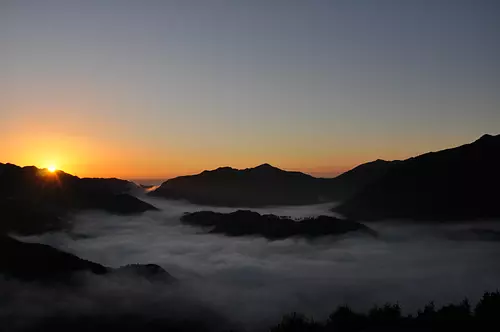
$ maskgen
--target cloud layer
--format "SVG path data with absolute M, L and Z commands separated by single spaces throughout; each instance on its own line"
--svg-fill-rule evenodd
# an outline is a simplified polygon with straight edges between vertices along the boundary
M 148 314 L 163 314 L 170 310 L 185 312 L 189 316 L 209 313 L 226 317 L 239 327 L 260 328 L 277 322 L 282 315 L 291 311 L 298 311 L 312 315 L 319 319 L 326 317 L 337 305 L 347 303 L 360 310 L 366 310 L 375 304 L 382 304 L 387 301 L 399 301 L 405 311 L 412 312 L 433 299 L 438 304 L 460 300 L 467 296 L 474 301 L 486 290 L 496 290 L 499 286 L 500 266 L 497 262 L 500 252 L 500 241 L 487 241 L 470 233 L 469 228 L 499 229 L 494 223 L 443 225 L 396 223 L 383 223 L 371 224 L 382 236 L 377 239 L 353 235 L 316 240 L 290 239 L 270 242 L 264 239 L 248 237 L 236 238 L 204 233 L 201 229 L 180 224 L 179 217 L 184 213 L 207 208 L 185 203 L 148 199 L 164 210 L 136 216 L 119 217 L 98 213 L 88 213 L 75 216 L 73 232 L 69 233 L 54 233 L 24 239 L 45 243 L 93 261 L 114 267 L 132 263 L 156 263 L 182 281 L 173 287 L 146 284 L 136 285 L 137 281 L 112 280 L 89 277 L 85 286 L 55 303 L 72 302 L 71 306 L 62 306 L 67 310 L 83 311 L 86 305 L 120 312 L 147 308 Z M 256 211 L 301 217 L 328 213 L 330 204 L 304 207 L 256 209 Z M 6 299 L 14 303 L 26 295 L 21 292 Z M 49 310 L 62 310 L 57 304 L 44 307 L 44 314 Z M 236 209 L 210 208 L 219 211 L 232 211 Z M 119 297 L 127 301 L 113 301 Z

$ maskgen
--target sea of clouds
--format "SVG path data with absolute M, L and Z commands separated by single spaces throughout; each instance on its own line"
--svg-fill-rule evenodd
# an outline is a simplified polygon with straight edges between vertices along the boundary
M 89 276 L 85 286 L 69 291 L 47 289 L 35 284 L 15 284 L 11 281 L 3 281 L 2 294 L 3 308 L 0 313 L 39 318 L 49 314 L 80 312 L 142 312 L 149 315 L 199 316 L 220 317 L 233 326 L 250 330 L 261 329 L 278 322 L 283 314 L 298 311 L 322 320 L 339 305 L 348 304 L 357 310 L 367 310 L 376 304 L 399 302 L 405 312 L 413 312 L 433 299 L 437 305 L 460 301 L 466 296 L 475 301 L 487 290 L 497 290 L 500 285 L 500 241 L 479 236 L 469 230 L 473 228 L 499 230 L 499 223 L 419 224 L 404 222 L 382 222 L 368 224 L 381 235 L 377 238 L 353 234 L 316 240 L 292 239 L 272 241 L 256 237 L 228 237 L 223 235 L 207 234 L 202 229 L 181 224 L 179 218 L 185 212 L 208 210 L 227 212 L 237 210 L 233 208 L 202 207 L 179 201 L 145 198 L 162 210 L 135 216 L 114 216 L 98 212 L 85 213 L 74 216 L 72 232 L 49 233 L 41 236 L 21 238 L 25 241 L 45 243 L 83 258 L 112 267 L 135 263 L 154 263 L 160 265 L 180 281 L 174 285 L 152 284 L 146 281 L 128 280 Z M 331 203 L 311 206 L 252 209 L 258 212 L 301 217 L 330 214 Z

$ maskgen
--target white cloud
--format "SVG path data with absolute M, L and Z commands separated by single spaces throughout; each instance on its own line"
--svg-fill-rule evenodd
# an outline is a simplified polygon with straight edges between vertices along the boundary
M 475 300 L 486 290 L 494 290 L 499 287 L 500 267 L 496 262 L 500 254 L 500 242 L 482 241 L 475 238 L 469 241 L 450 240 L 450 235 L 472 226 L 466 224 L 456 225 L 419 225 L 404 223 L 385 223 L 369 224 L 380 232 L 380 238 L 348 236 L 315 240 L 291 239 L 270 242 L 262 238 L 234 237 L 203 233 L 201 229 L 183 225 L 178 221 L 183 212 L 204 209 L 187 203 L 153 200 L 154 204 L 163 208 L 161 212 L 149 212 L 139 216 L 112 216 L 100 213 L 79 214 L 74 220 L 75 226 L 72 234 L 54 233 L 26 239 L 48 244 L 73 253 L 83 258 L 114 267 L 132 263 L 157 263 L 181 281 L 176 298 L 185 296 L 189 303 L 198 302 L 225 316 L 237 320 L 246 326 L 258 327 L 277 322 L 283 313 L 298 311 L 313 315 L 319 319 L 325 318 L 337 305 L 347 303 L 361 310 L 389 301 L 399 301 L 405 311 L 413 311 L 432 300 L 439 304 L 460 300 L 467 296 Z M 164 286 L 150 285 L 136 292 L 130 301 L 171 303 L 174 290 Z M 328 214 L 329 204 L 306 207 L 258 209 L 258 211 L 297 216 Z M 128 289 L 128 285 L 112 286 L 113 292 L 98 292 L 101 303 L 107 303 L 101 299 Z M 481 227 L 498 228 L 496 224 L 481 224 Z M 230 211 L 235 209 L 209 208 L 211 210 Z M 100 284 L 101 291 L 110 285 Z M 93 285 L 86 288 L 92 294 Z M 148 301 L 139 301 L 145 295 Z

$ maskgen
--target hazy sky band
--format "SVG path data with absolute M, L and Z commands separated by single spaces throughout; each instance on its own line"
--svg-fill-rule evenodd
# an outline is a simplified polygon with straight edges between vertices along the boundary
M 155 177 L 182 174 L 223 165 L 247 167 L 266 162 L 285 168 L 325 173 L 334 173 L 359 163 L 379 158 L 397 159 L 468 142 L 487 132 L 498 133 L 500 121 L 500 22 L 500 2 L 494 1 L 213 1 L 2 1 L 0 5 L 0 140 L 0 161 L 44 166 L 51 161 L 70 172 L 88 176 Z

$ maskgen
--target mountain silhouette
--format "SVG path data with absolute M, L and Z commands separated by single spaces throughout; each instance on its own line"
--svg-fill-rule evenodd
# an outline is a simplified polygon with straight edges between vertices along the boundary
M 439 307 L 433 302 L 428 303 L 423 309 L 419 309 L 416 314 L 403 314 L 402 309 L 398 303 L 387 303 L 381 306 L 376 305 L 367 313 L 361 313 L 353 310 L 347 305 L 340 306 L 330 314 L 327 320 L 323 322 L 318 321 L 296 312 L 285 315 L 280 323 L 270 328 L 269 332 L 363 332 L 372 332 L 389 331 L 406 332 L 451 331 L 493 331 L 498 329 L 498 315 L 500 311 L 500 292 L 485 292 L 474 308 L 466 297 L 461 303 L 449 303 Z
M 84 271 L 96 274 L 104 274 L 108 272 L 108 269 L 102 265 L 81 259 L 74 255 L 60 251 L 47 245 L 32 243 L 27 243 L 19 241 L 7 236 L 0 235 L 0 274 L 4 276 L 23 280 L 44 281 L 63 281 L 70 277 L 71 274 Z
M 268 164 L 264 164 L 253 168 L 239 170 L 228 167 L 222 167 L 212 171 L 205 171 L 197 175 L 179 177 L 166 181 L 158 188 L 149 194 L 172 199 L 184 199 L 197 204 L 225 206 L 243 206 L 252 207 L 270 205 L 282 205 L 313 204 L 319 202 L 318 179 L 306 174 L 298 172 L 287 172 Z
M 115 214 L 133 214 L 156 209 L 155 207 L 126 193 L 135 187 L 133 183 L 124 180 L 114 179 L 104 179 L 80 178 L 61 171 L 51 172 L 31 166 L 21 167 L 11 164 L 0 164 L 0 203 L 1 213 L 0 233 L 12 231 L 23 234 L 30 234 L 63 228 L 67 215 L 83 210 L 96 209 Z
M 428 153 L 399 162 L 389 169 L 387 173 L 350 199 L 338 206 L 335 210 L 350 218 L 369 220 L 392 219 L 397 218 L 427 220 L 457 220 L 491 218 L 500 217 L 500 205 L 498 201 L 498 191 L 500 187 L 500 136 L 485 135 L 472 143 L 441 151 Z
M 299 172 L 285 171 L 267 164 L 263 164 L 254 168 L 240 170 L 228 167 L 223 167 L 210 171 L 204 171 L 198 175 L 183 176 L 168 180 L 149 194 L 156 196 L 172 199 L 183 199 L 196 204 L 223 206 L 232 206 L 255 207 L 278 205 L 305 205 L 345 199 L 351 196 L 369 183 L 381 176 L 393 164 L 382 160 L 362 165 L 333 179 L 318 178 Z
M 331 200 L 345 200 L 351 197 L 386 174 L 389 170 L 400 163 L 400 161 L 387 161 L 379 159 L 374 161 L 362 164 L 354 168 L 331 179 L 324 179 L 323 186 L 323 195 Z
M 210 227 L 210 233 L 219 233 L 231 236 L 262 236 L 268 239 L 274 240 L 292 237 L 303 237 L 312 238 L 331 235 L 339 235 L 350 232 L 357 231 L 366 233 L 372 235 L 376 235 L 375 231 L 362 224 L 353 221 L 345 220 L 329 216 L 322 216 L 307 218 L 297 221 L 287 217 L 278 216 L 270 214 L 262 215 L 256 212 L 245 210 L 240 210 L 230 213 L 220 213 L 209 211 L 203 211 L 185 214 L 181 217 L 181 221 L 187 224 L 205 227 Z
M 47 245 L 36 243 L 28 243 L 20 241 L 8 236 L 0 235 L 0 276 L 10 278 L 27 281 L 56 282 L 65 282 L 70 281 L 73 275 L 78 272 L 85 272 L 98 275 L 113 274 L 122 276 L 139 277 L 152 281 L 172 282 L 176 279 L 158 265 L 152 264 L 133 264 L 124 266 L 117 269 L 110 268 L 87 260 L 82 259 L 72 254 L 64 252 Z

